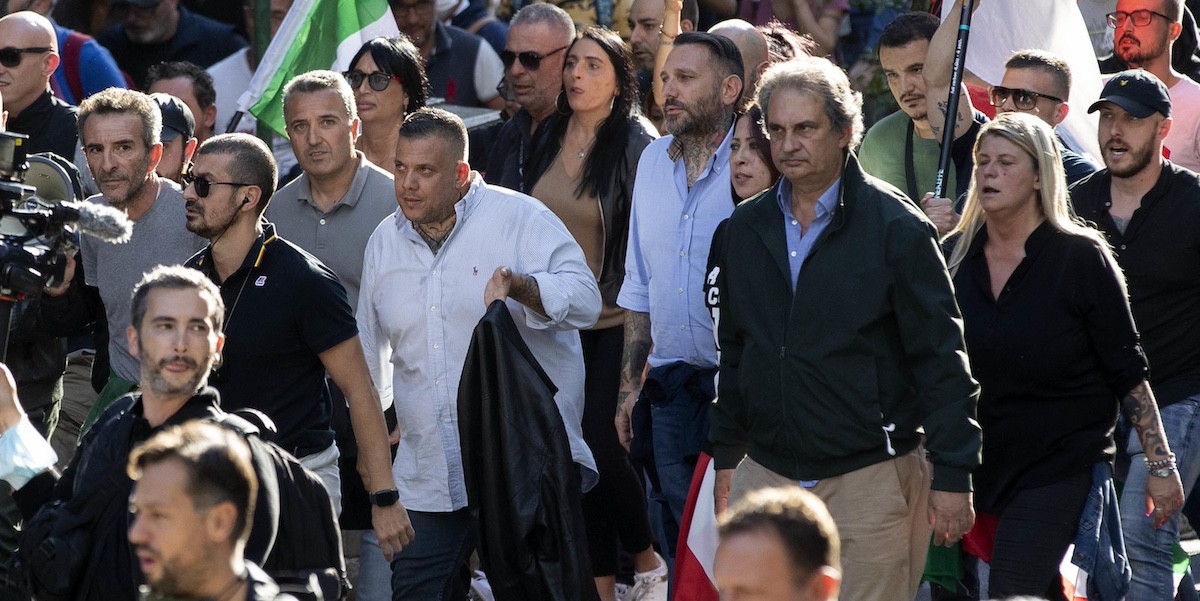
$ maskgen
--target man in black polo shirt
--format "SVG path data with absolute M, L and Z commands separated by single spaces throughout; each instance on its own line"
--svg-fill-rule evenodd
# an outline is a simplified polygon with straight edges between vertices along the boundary
M 1077 183 L 1070 192 L 1077 213 L 1103 230 L 1127 279 L 1132 309 L 1150 367 L 1150 378 L 1175 461 L 1184 489 L 1190 492 L 1200 472 L 1200 330 L 1200 176 L 1162 158 L 1163 142 L 1172 126 L 1170 97 L 1166 86 L 1148 71 L 1134 70 L 1118 73 L 1105 86 L 1101 97 L 1088 111 L 1099 111 L 1099 141 L 1106 168 Z M 1132 461 L 1121 501 L 1121 519 L 1133 575 L 1130 599 L 1170 599 L 1175 595 L 1172 574 L 1172 545 L 1179 536 L 1176 518 L 1156 530 L 1152 525 L 1154 515 L 1146 515 L 1142 492 L 1149 470 L 1140 464 L 1145 456 L 1136 436 L 1130 436 L 1128 445 Z
M 337 465 L 338 453 L 331 424 L 331 399 L 324 379 L 326 371 L 345 395 L 359 448 L 359 467 L 372 502 L 372 522 L 383 554 L 390 560 L 411 538 L 411 528 L 403 504 L 398 506 L 381 403 L 370 378 L 345 290 L 332 272 L 311 255 L 276 235 L 274 226 L 261 218 L 277 183 L 277 169 L 270 149 L 255 137 L 238 133 L 213 136 L 198 149 L 193 169 L 186 177 L 187 229 L 209 240 L 211 244 L 187 262 L 218 284 L 227 308 L 223 357 L 209 381 L 221 393 L 224 409 L 252 407 L 268 414 L 280 430 L 276 441 L 322 478 L 336 508 L 340 511 L 340 479 Z

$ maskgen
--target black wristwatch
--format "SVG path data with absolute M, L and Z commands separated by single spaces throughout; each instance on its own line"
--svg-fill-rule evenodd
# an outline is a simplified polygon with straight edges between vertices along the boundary
M 369 493 L 368 497 L 370 504 L 380 507 L 389 507 L 397 503 L 399 496 L 397 489 L 390 489 L 373 493 Z

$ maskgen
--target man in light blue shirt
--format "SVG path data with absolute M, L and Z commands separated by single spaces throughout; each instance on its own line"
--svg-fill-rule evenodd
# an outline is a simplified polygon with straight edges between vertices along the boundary
M 640 415 L 650 414 L 649 428 L 638 427 L 632 455 L 653 472 L 650 479 L 665 500 L 663 532 L 671 562 L 693 470 L 707 431 L 707 404 L 712 401 L 717 352 L 711 320 L 703 299 L 707 257 L 714 229 L 733 212 L 734 201 L 728 168 L 733 111 L 741 99 L 743 68 L 740 52 L 726 37 L 690 32 L 678 36 L 663 68 L 665 127 L 670 134 L 648 145 L 640 160 L 634 187 L 625 280 L 617 301 L 627 311 L 620 402 L 615 422 L 620 440 L 628 449 L 635 436 L 630 420 L 636 403 Z M 644 391 L 640 375 L 648 361 L 651 368 Z

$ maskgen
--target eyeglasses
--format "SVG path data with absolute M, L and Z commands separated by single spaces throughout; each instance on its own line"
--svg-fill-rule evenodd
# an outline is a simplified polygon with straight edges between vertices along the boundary
M 1111 12 L 1106 15 L 1109 27 L 1116 28 L 1123 27 L 1128 19 L 1132 19 L 1134 25 L 1138 27 L 1144 27 L 1150 24 L 1154 16 L 1158 16 L 1169 22 L 1172 20 L 1166 15 L 1145 9 L 1141 9 L 1130 13 L 1122 11 Z
M 505 50 L 499 53 L 502 63 L 506 69 L 511 68 L 515 60 L 519 60 L 522 66 L 526 69 L 532 71 L 538 70 L 542 61 L 550 56 L 565 50 L 570 46 L 563 46 L 552 51 L 544 55 L 539 53 L 530 51 L 515 53 L 509 50 Z
M 391 81 L 394 80 L 403 85 L 403 80 L 396 76 L 380 71 L 376 71 L 369 74 L 364 73 L 358 70 L 342 72 L 344 77 L 352 89 L 358 90 L 365 79 L 372 90 L 379 92 L 386 90 L 389 86 Z
M 52 52 L 52 48 L 46 47 L 33 47 L 25 48 L 5 47 L 0 49 L 0 64 L 7 68 L 15 68 L 19 66 L 22 61 L 22 54 L 28 53 L 31 54 L 38 54 Z
M 212 181 L 206 178 L 197 176 L 190 170 L 181 176 L 181 182 L 185 187 L 193 185 L 198 197 L 203 198 L 207 197 L 211 190 L 211 186 L 216 185 L 245 186 L 256 185 L 245 183 Z
M 992 106 L 999 107 L 1003 105 L 1005 101 L 1011 98 L 1016 108 L 1020 110 L 1032 110 L 1035 106 L 1039 98 L 1044 98 L 1061 103 L 1066 101 L 1056 97 L 1028 90 L 1009 88 L 998 86 L 992 86 L 989 91 L 989 99 Z

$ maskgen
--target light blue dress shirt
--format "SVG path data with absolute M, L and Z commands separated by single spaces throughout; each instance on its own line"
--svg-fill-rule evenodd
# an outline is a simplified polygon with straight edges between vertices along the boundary
M 731 215 L 735 205 L 729 171 L 730 144 L 733 128 L 728 133 L 692 187 L 688 188 L 685 161 L 672 150 L 674 136 L 666 136 L 654 141 L 644 150 L 639 162 L 633 194 L 625 279 L 617 301 L 618 305 L 630 310 L 650 314 L 653 349 L 647 360 L 652 368 L 681 361 L 700 368 L 716 367 L 717 356 L 712 320 L 704 299 L 704 284 L 713 233 L 719 224 Z
M 810 253 L 816 241 L 832 220 L 832 213 L 839 200 L 841 176 L 819 197 L 815 211 L 816 215 L 806 232 L 792 213 L 791 202 L 792 185 L 786 178 L 781 178 L 777 196 L 778 203 L 783 215 L 785 236 L 787 243 L 787 255 L 794 289 L 798 282 L 798 277 L 803 263 Z

